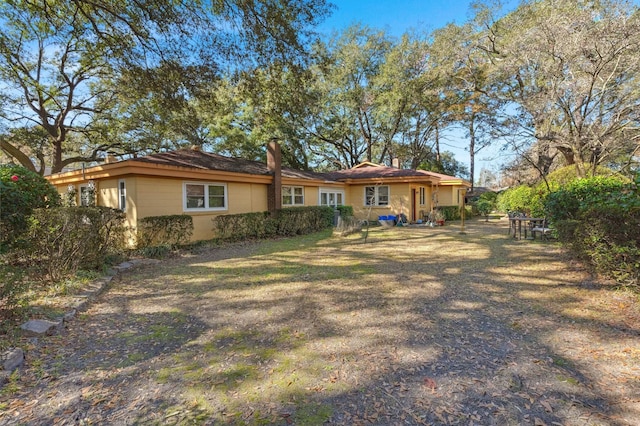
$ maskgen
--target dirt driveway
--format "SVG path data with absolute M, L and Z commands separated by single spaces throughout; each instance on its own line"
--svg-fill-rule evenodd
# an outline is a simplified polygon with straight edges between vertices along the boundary
M 102 296 L 61 335 L 43 339 L 29 349 L 24 373 L 5 387 L 0 397 L 0 424 L 42 425 L 83 424 L 311 424 L 384 425 L 417 424 L 480 425 L 640 425 L 640 316 L 633 296 L 592 280 L 578 264 L 567 261 L 554 243 L 509 240 L 504 221 L 469 223 L 463 236 L 455 224 L 439 228 L 397 228 L 372 230 L 365 245 L 361 236 L 333 237 L 328 233 L 278 241 L 229 246 L 167 260 L 157 265 L 140 267 L 119 276 Z

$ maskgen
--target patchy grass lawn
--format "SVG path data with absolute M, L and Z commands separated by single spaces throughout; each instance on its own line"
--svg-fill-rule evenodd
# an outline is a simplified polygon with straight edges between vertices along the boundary
M 231 245 L 139 268 L 117 277 L 107 292 L 64 333 L 30 345 L 25 372 L 0 391 L 0 424 L 57 424 L 80 422 L 122 424 L 310 424 L 522 424 L 543 425 L 632 424 L 640 415 L 640 331 L 637 298 L 592 280 L 579 264 L 566 260 L 556 244 L 509 240 L 503 220 L 469 222 L 464 236 L 454 224 L 439 228 L 372 228 L 365 245 L 361 234 L 335 238 L 328 232 L 284 240 Z

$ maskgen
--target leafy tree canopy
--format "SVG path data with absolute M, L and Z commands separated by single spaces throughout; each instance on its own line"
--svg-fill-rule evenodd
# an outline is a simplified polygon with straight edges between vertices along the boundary
M 127 153 L 144 147 L 138 145 L 158 136 L 193 138 L 197 130 L 181 131 L 176 135 L 155 128 L 146 138 L 133 138 L 137 145 L 131 146 L 130 124 L 136 113 L 136 101 L 131 101 L 131 91 L 153 97 L 159 92 L 156 108 L 150 108 L 147 122 L 166 124 L 175 134 L 177 128 L 200 127 L 198 122 L 184 122 L 190 115 L 184 103 L 192 101 L 198 93 L 190 78 L 197 74 L 196 82 L 218 70 L 242 67 L 248 64 L 268 64 L 276 59 L 293 65 L 305 63 L 307 45 L 313 36 L 312 27 L 327 15 L 329 7 L 325 0 L 253 1 L 236 0 L 221 2 L 150 0 L 142 4 L 128 1 L 90 2 L 75 0 L 49 0 L 41 2 L 26 0 L 8 0 L 0 3 L 0 91 L 3 95 L 0 113 L 0 129 L 7 129 L 0 141 L 2 151 L 30 169 L 43 173 L 48 166 L 54 173 L 73 163 L 98 160 L 106 152 Z M 14 132 L 46 134 L 45 144 L 12 136 Z M 119 113 L 124 113 L 124 123 L 119 123 Z

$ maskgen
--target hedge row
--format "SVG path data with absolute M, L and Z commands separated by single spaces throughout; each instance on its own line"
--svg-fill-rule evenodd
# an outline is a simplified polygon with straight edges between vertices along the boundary
M 461 220 L 461 210 L 460 206 L 454 205 L 452 206 L 439 206 L 436 210 L 441 213 L 446 221 Z M 465 211 L 465 216 L 470 217 L 471 213 L 471 207 L 466 205 L 467 209 Z
M 606 276 L 613 278 L 623 285 L 636 287 L 640 286 L 640 173 L 636 173 L 634 181 L 624 176 L 602 167 L 597 167 L 597 175 L 587 178 L 579 178 L 573 165 L 550 174 L 547 178 L 547 184 L 541 183 L 533 187 L 523 185 L 506 191 L 499 196 L 497 207 L 503 211 L 514 211 L 525 212 L 533 216 L 546 217 L 556 229 L 559 240 L 576 255 L 584 260 L 596 271 Z
M 47 280 L 55 282 L 73 274 L 79 269 L 95 269 L 104 266 L 107 256 L 122 251 L 124 243 L 124 213 L 118 210 L 104 207 L 64 207 L 49 209 L 36 209 L 28 219 L 28 228 L 20 242 L 18 256 L 28 262 L 38 275 Z
M 611 277 L 623 285 L 636 287 L 640 286 L 640 173 L 635 182 L 627 183 L 608 177 L 596 177 L 577 180 L 568 184 L 562 189 L 552 193 L 547 198 L 545 208 L 549 216 L 554 220 L 559 239 L 577 255 L 585 260 L 598 272 Z
M 332 207 L 318 206 L 287 208 L 279 210 L 274 213 L 264 212 L 216 216 L 213 220 L 213 227 L 217 236 L 224 240 L 239 240 L 255 238 L 267 238 L 277 236 L 288 236 L 306 234 L 325 229 L 333 225 L 334 211 Z
M 152 247 L 165 246 L 174 247 L 180 245 L 187 244 L 190 240 L 193 233 L 193 218 L 188 215 L 167 215 L 163 216 L 155 216 L 142 218 L 138 221 L 137 240 L 137 248 L 142 249 Z

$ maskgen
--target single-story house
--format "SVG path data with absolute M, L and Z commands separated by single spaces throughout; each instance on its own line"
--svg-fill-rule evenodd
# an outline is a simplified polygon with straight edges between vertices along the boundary
M 437 206 L 462 205 L 469 183 L 459 178 L 422 170 L 411 170 L 379 165 L 367 162 L 350 169 L 324 173 L 304 171 L 281 167 L 280 147 L 276 142 L 269 142 L 267 152 L 267 163 L 227 157 L 195 149 L 183 149 L 119 161 L 108 158 L 104 164 L 46 176 L 63 196 L 72 188 L 78 195 L 77 204 L 83 204 L 83 195 L 91 184 L 95 189 L 97 205 L 121 209 L 126 213 L 126 225 L 136 230 L 138 220 L 150 216 L 185 214 L 192 216 L 194 225 L 193 240 L 203 240 L 215 238 L 211 219 L 218 215 L 271 211 L 284 207 L 328 205 L 351 205 L 358 219 L 377 220 L 379 215 L 404 214 L 411 220 L 417 220 Z

